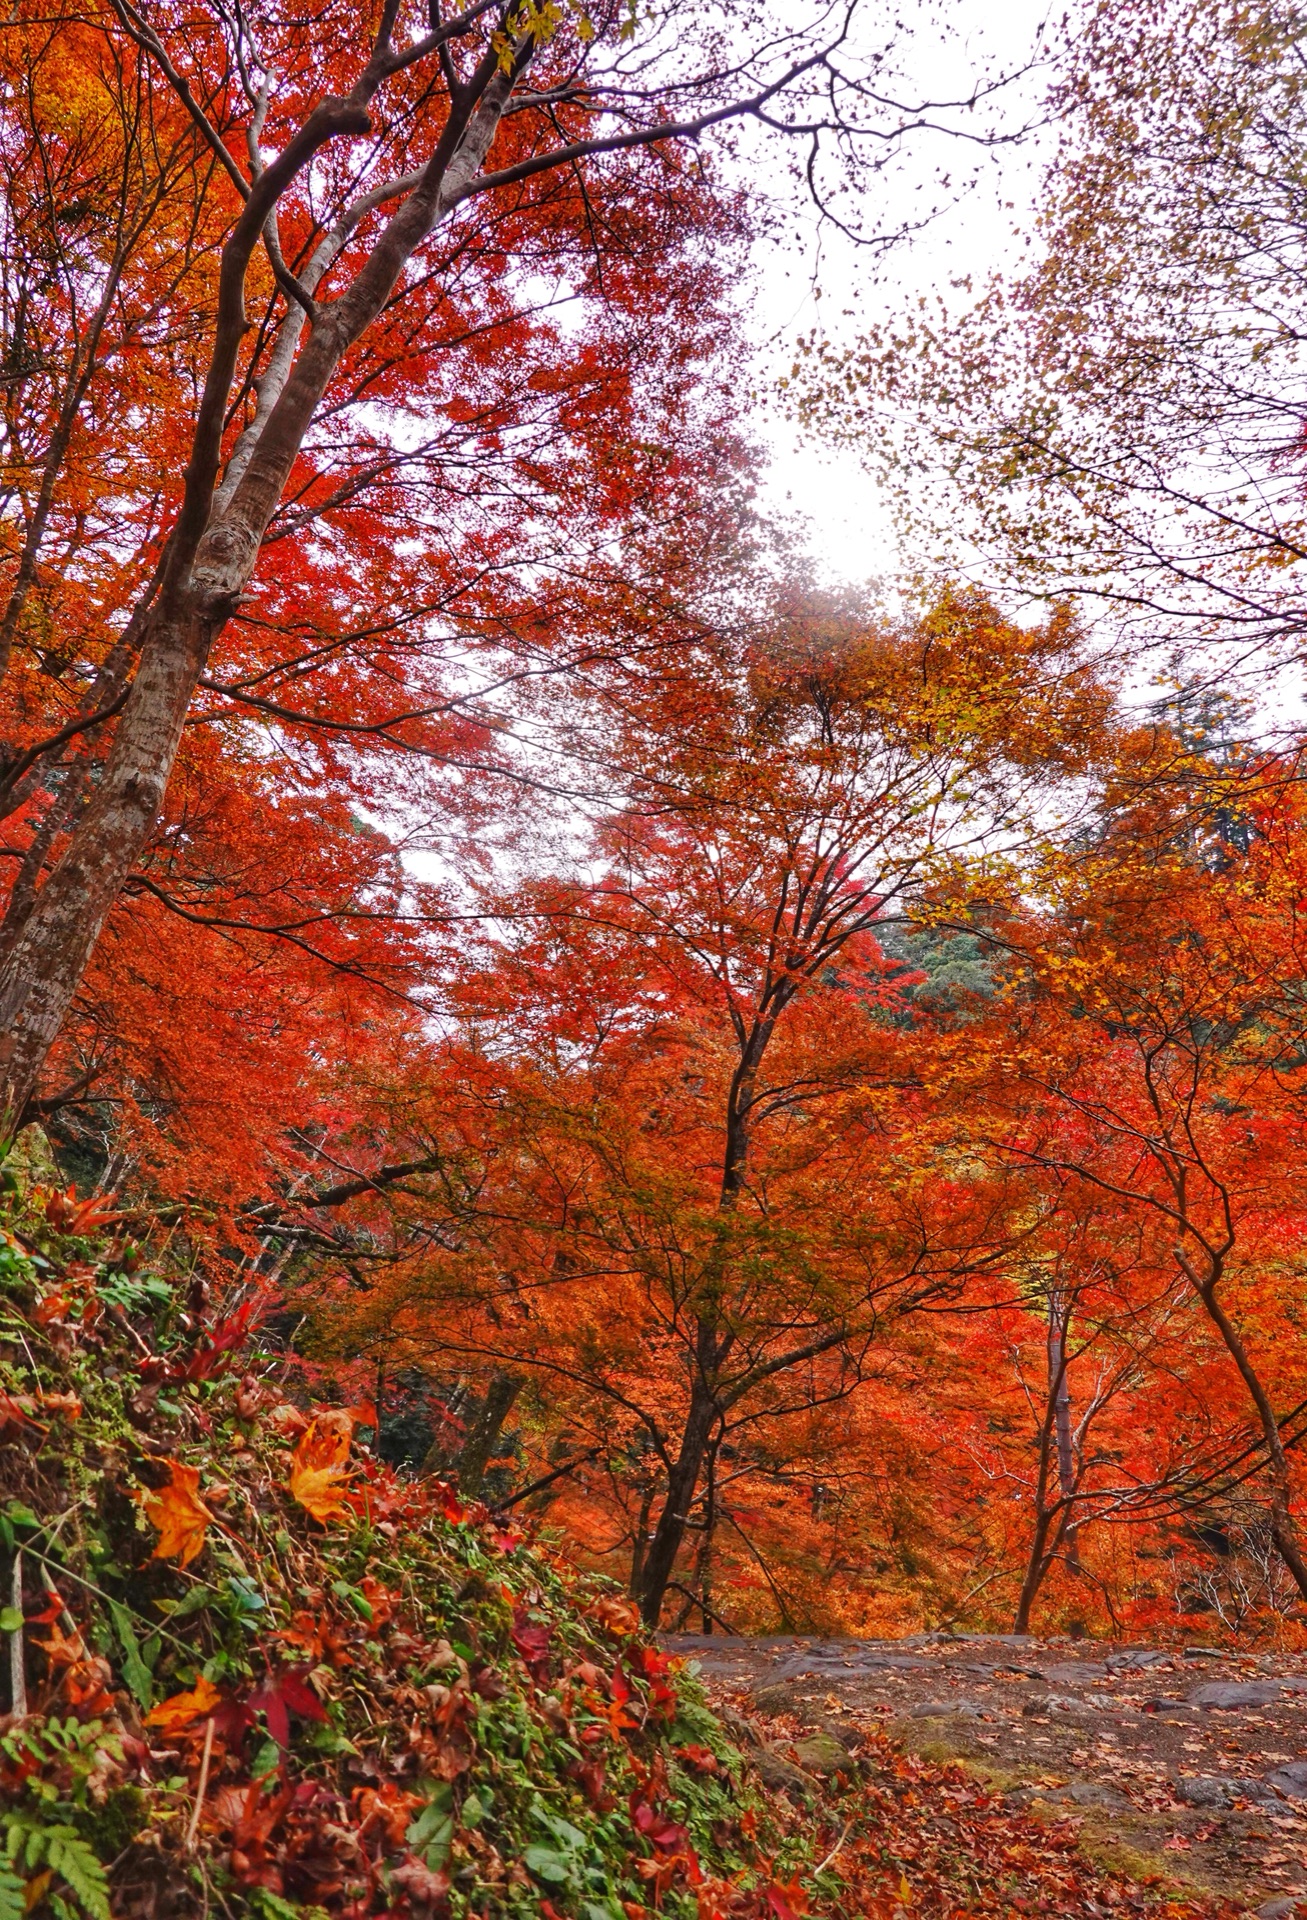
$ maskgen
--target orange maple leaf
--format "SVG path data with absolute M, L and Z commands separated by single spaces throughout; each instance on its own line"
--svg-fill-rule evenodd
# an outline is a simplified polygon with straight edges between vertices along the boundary
M 70 1669 L 83 1664 L 87 1657 L 87 1649 L 80 1633 L 75 1629 L 71 1637 L 64 1632 L 58 1619 L 49 1622 L 49 1639 L 34 1642 L 45 1654 L 52 1667 L 64 1666 Z
M 146 1725 L 161 1729 L 166 1739 L 176 1737 L 197 1720 L 208 1716 L 221 1699 L 220 1690 L 202 1675 L 192 1690 L 174 1695 L 155 1706 L 146 1716 Z
M 203 1547 L 207 1525 L 215 1517 L 198 1496 L 199 1470 L 176 1461 L 167 1461 L 171 1476 L 170 1485 L 146 1495 L 142 1502 L 146 1514 L 159 1530 L 160 1536 L 152 1558 L 177 1557 L 184 1566 L 196 1557 Z
M 589 1616 L 606 1631 L 617 1637 L 625 1637 L 637 1631 L 640 1625 L 640 1617 L 638 1611 L 626 1601 L 614 1595 L 601 1595 L 587 1609 Z
M 68 1420 L 74 1420 L 80 1417 L 82 1410 L 82 1402 L 74 1392 L 59 1392 L 41 1391 L 37 1397 L 42 1410 L 64 1415 Z
M 294 1499 L 315 1518 L 324 1522 L 338 1516 L 344 1503 L 351 1471 L 346 1464 L 354 1421 L 348 1412 L 333 1410 L 319 1415 L 311 1422 L 296 1446 L 292 1459 L 290 1490 Z

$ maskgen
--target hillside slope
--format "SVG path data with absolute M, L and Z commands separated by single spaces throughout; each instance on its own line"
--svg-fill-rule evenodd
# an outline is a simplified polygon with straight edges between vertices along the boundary
M 804 1911 L 925 1914 L 1142 1911 L 1166 1894 L 1084 1874 L 1071 1837 L 1004 1819 L 987 1851 L 966 1839 L 985 1820 L 986 1795 L 948 1769 L 931 1776 L 889 1750 L 765 1749 L 743 1720 L 728 1735 L 687 1670 L 641 1636 L 627 1601 L 433 1479 L 401 1479 L 359 1443 L 373 1410 L 312 1404 L 293 1359 L 258 1331 L 274 1301 L 248 1271 L 216 1303 L 196 1252 L 143 1215 L 118 1213 L 7 1171 L 0 1204 L 0 1630 L 7 1648 L 0 1719 L 0 1920 L 255 1916 L 255 1920 L 542 1916 L 542 1920 L 638 1920 L 655 1909 L 678 1920 L 793 1920 Z M 940 1868 L 940 1815 L 958 1835 L 958 1873 Z M 928 1835 L 932 1872 L 912 1882 Z M 1169 1904 L 1174 1919 L 1215 1909 Z

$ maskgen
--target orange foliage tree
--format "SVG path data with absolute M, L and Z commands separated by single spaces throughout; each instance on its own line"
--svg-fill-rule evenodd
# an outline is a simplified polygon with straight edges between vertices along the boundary
M 234 1197 L 262 1181 L 288 1114 L 310 1125 L 331 1115 L 340 1083 L 310 1068 L 351 1053 L 368 1023 L 393 1024 L 430 967 L 421 936 L 445 904 L 401 863 L 408 839 L 446 839 L 470 813 L 468 779 L 501 772 L 507 755 L 477 698 L 581 653 L 645 649 L 668 636 L 670 583 L 691 563 L 711 577 L 714 546 L 739 523 L 745 478 L 715 385 L 733 350 L 721 269 L 744 230 L 741 208 L 674 157 L 617 152 L 581 181 L 573 152 L 556 180 L 479 192 L 439 230 L 365 334 L 346 343 L 325 275 L 353 284 L 416 189 L 410 163 L 477 113 L 499 123 L 505 77 L 477 69 L 450 108 L 484 9 L 409 46 L 389 15 L 371 52 L 354 47 L 358 21 L 322 18 L 316 42 L 290 21 L 180 23 L 109 8 L 11 23 L 0 157 L 10 212 L 0 251 L 7 362 L 0 687 L 7 886 L 0 945 L 12 1119 L 101 1095 L 100 1123 L 156 1183 Z M 205 529 L 236 522 L 238 482 L 253 488 L 275 405 L 328 337 L 337 361 L 313 429 L 296 440 L 286 486 L 257 511 L 258 594 L 229 593 L 182 645 L 176 623 Z M 400 90 L 370 148 L 348 132 L 375 88 Z M 547 161 L 527 104 L 504 124 L 503 141 Z M 27 1069 L 59 1027 L 57 999 L 68 1005 L 50 1081 L 34 1092 Z M 79 952 L 107 914 L 109 930 L 71 1003 Z M 331 106 L 331 87 L 358 83 L 358 102 Z
M 930 1149 L 932 1114 L 912 1092 L 919 1071 L 878 939 L 918 893 L 989 842 L 996 816 L 1014 826 L 1048 778 L 1081 768 L 1099 745 L 1106 707 L 1064 624 L 1022 633 L 981 601 L 949 599 L 921 619 L 895 627 L 855 608 L 795 607 L 760 640 L 706 650 L 642 704 L 628 695 L 615 710 L 606 748 L 623 794 L 597 826 L 585 878 L 532 883 L 488 905 L 503 930 L 453 993 L 462 1037 L 439 1067 L 444 1135 L 429 1164 L 459 1171 L 446 1255 L 400 1273 L 352 1321 L 421 1341 L 554 1375 L 586 1400 L 592 1433 L 619 1410 L 654 1464 L 632 1579 L 648 1620 L 657 1621 L 691 1524 L 711 1534 L 715 1462 L 724 1447 L 742 1460 L 758 1428 L 853 1391 L 881 1326 L 993 1264 L 1009 1228 L 991 1184 L 957 1176 Z
M 1271 1539 L 1302 1594 L 1307 1597 L 1307 1572 L 1283 1427 L 1307 1396 L 1292 1271 L 1306 1222 L 1288 1171 L 1302 1151 L 1307 1030 L 1304 1026 L 1302 906 L 1306 842 L 1293 768 L 1265 761 L 1218 770 L 1151 736 L 1129 742 L 1120 778 L 1106 793 L 1097 843 L 1050 867 L 1045 878 L 1056 911 L 1029 926 L 1027 953 L 1039 986 L 1013 1036 L 1012 1068 L 1022 1093 L 1001 1143 L 1021 1162 L 1072 1174 L 1153 1239 L 1155 1265 L 1165 1261 L 1184 1286 L 1193 1311 L 1222 1350 L 1255 1423 Z
M 846 157 L 901 139 L 911 125 L 861 82 L 843 15 L 792 28 L 683 0 L 647 20 L 621 1 L 475 0 L 460 10 L 388 0 L 372 12 L 152 4 L 107 0 L 86 9 L 19 8 L 6 30 L 0 156 L 9 210 L 0 240 L 6 379 L 0 626 L 0 800 L 11 880 L 0 947 L 0 1111 L 12 1126 L 105 1077 L 105 1015 L 133 966 L 106 967 L 75 1004 L 105 922 L 132 891 L 130 925 L 196 964 L 185 926 L 228 934 L 227 957 L 261 955 L 272 937 L 318 964 L 412 990 L 425 962 L 405 936 L 433 905 L 357 858 L 351 816 L 447 831 L 481 773 L 505 770 L 509 692 L 564 658 L 630 652 L 677 637 L 691 573 L 713 575 L 717 534 L 739 532 L 731 408 L 713 382 L 731 375 L 728 287 L 745 218 L 742 198 L 719 187 L 700 136 L 746 116 Z M 312 814 L 320 854 L 334 841 L 354 889 L 300 870 L 282 808 Z M 56 1045 L 62 1085 L 38 1082 Z M 813 181 L 836 180 L 814 153 Z

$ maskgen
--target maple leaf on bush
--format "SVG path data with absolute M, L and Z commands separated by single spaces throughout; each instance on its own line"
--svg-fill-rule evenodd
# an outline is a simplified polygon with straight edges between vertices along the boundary
M 206 1333 L 185 1364 L 173 1364 L 168 1367 L 166 1377 L 171 1383 L 178 1384 L 209 1379 L 224 1368 L 245 1346 L 251 1335 L 271 1310 L 275 1300 L 270 1292 L 262 1295 L 253 1295 Z
M 201 1674 L 193 1689 L 179 1693 L 159 1703 L 146 1715 L 145 1725 L 159 1729 L 167 1740 L 178 1736 L 199 1720 L 208 1717 L 223 1697 L 220 1690 Z
M 294 1451 L 289 1485 L 293 1498 L 316 1519 L 325 1522 L 338 1516 L 344 1506 L 352 1472 L 346 1465 L 353 1426 L 351 1415 L 343 1412 L 328 1412 L 316 1416 L 303 1433 Z
M 262 1686 L 248 1696 L 248 1708 L 264 1711 L 271 1736 L 283 1750 L 288 1749 L 290 1737 L 290 1713 L 321 1722 L 326 1720 L 326 1710 L 308 1683 L 309 1667 L 270 1672 Z
M 70 1185 L 66 1192 L 53 1191 L 46 1196 L 44 1210 L 47 1221 L 58 1232 L 76 1235 L 88 1235 L 116 1222 L 124 1216 L 105 1205 L 100 1196 L 92 1196 L 83 1201 L 79 1200 L 74 1186 Z
M 172 1460 L 162 1463 L 170 1470 L 170 1484 L 143 1496 L 142 1505 L 148 1517 L 159 1530 L 160 1538 L 154 1550 L 153 1558 L 177 1558 L 184 1567 L 197 1557 L 203 1546 L 207 1527 L 214 1516 L 198 1495 L 199 1469 Z

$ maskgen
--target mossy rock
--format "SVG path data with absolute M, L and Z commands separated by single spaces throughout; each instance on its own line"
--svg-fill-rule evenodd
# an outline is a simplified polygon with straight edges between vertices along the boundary
M 848 1752 L 842 1742 L 831 1733 L 824 1730 L 818 1730 L 809 1734 L 795 1746 L 795 1754 L 799 1765 L 808 1773 L 823 1778 L 829 1778 L 840 1772 L 848 1772 L 852 1765 Z
M 793 1686 L 786 1682 L 773 1683 L 758 1689 L 752 1696 L 751 1704 L 755 1712 L 766 1717 L 774 1717 L 794 1714 L 801 1718 L 804 1703 L 799 1699 Z
M 806 1792 L 812 1783 L 808 1775 L 798 1766 L 786 1758 L 774 1748 L 764 1747 L 753 1757 L 753 1764 L 764 1787 L 773 1792 Z
M 23 1195 L 33 1186 L 52 1188 L 62 1187 L 63 1182 L 47 1136 L 38 1124 L 29 1124 L 19 1132 L 3 1158 L 3 1173 L 12 1180 L 12 1189 Z

